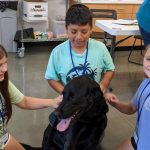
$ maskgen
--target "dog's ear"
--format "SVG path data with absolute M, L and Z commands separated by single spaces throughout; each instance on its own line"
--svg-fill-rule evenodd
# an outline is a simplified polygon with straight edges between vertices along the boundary
M 87 105 L 87 110 L 89 107 L 89 110 L 92 106 L 97 100 L 100 96 L 101 92 L 100 94 L 100 88 L 96 86 L 93 85 L 93 84 L 89 86 L 87 92 L 87 93 L 84 98 L 86 99 L 88 107 Z
M 99 98 L 97 97 L 103 96 L 103 95 L 102 91 L 101 91 L 99 86 L 90 86 L 89 89 L 89 95 L 94 99 Z
M 89 92 L 88 96 L 89 94 L 88 100 L 90 103 L 90 104 L 94 103 L 98 103 L 96 104 L 100 103 L 100 105 L 102 108 L 103 109 L 107 112 L 108 112 L 108 108 L 106 107 L 108 107 L 106 103 L 106 101 L 104 97 L 103 93 L 100 88 L 98 84 L 92 84 L 89 88 Z

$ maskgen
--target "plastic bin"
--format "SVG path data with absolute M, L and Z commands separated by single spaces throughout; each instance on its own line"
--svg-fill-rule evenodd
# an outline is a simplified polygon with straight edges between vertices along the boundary
M 66 35 L 65 23 L 66 22 L 61 20 L 59 21 L 60 20 L 51 19 L 52 33 L 53 31 L 54 37 L 58 38 Z

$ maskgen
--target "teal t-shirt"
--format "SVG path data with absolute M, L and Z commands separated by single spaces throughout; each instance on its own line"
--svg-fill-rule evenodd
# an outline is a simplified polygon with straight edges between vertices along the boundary
M 84 51 L 83 54 L 78 54 L 74 51 L 72 49 L 72 56 L 74 64 L 74 66 L 73 66 L 71 58 L 70 51 L 69 40 L 66 41 L 54 48 L 50 56 L 47 67 L 45 75 L 45 78 L 48 79 L 59 81 L 64 85 L 65 85 L 69 82 L 68 81 L 75 77 L 83 75 L 82 74 L 84 69 L 85 74 L 87 74 L 98 83 L 99 83 L 102 77 L 102 74 L 107 71 L 114 71 L 115 68 L 111 57 L 105 45 L 101 42 L 97 41 L 93 39 L 89 39 L 88 44 L 88 54 L 86 63 L 85 68 L 84 67 L 85 60 L 86 56 L 86 52 L 87 50 Z
M 144 0 L 144 1 L 141 5 L 136 15 L 137 19 L 139 24 L 142 28 L 143 29 L 148 32 L 150 32 L 150 24 L 149 26 L 150 22 L 150 0 Z

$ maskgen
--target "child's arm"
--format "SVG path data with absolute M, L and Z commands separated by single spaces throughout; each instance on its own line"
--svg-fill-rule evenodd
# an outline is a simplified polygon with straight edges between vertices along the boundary
M 127 114 L 132 114 L 136 112 L 136 108 L 134 106 L 131 102 L 129 103 L 124 103 L 118 100 L 120 99 L 116 98 L 118 97 L 111 93 L 107 93 L 106 92 L 105 97 L 109 104 L 116 108 L 117 109 L 121 112 Z
M 112 71 L 109 71 L 105 72 L 102 79 L 100 83 L 100 87 L 103 93 L 105 93 L 114 75 L 114 72 Z
M 64 88 L 64 87 L 60 81 L 50 80 L 48 80 L 48 83 L 50 86 L 51 87 L 57 92 L 60 94 L 62 94 L 62 92 Z
M 40 109 L 50 107 L 50 106 L 55 108 L 58 107 L 58 106 L 61 102 L 63 97 L 61 96 L 59 96 L 53 99 L 43 99 L 39 98 L 31 97 L 24 96 L 24 97 L 21 102 L 17 103 L 16 105 L 21 108 L 26 109 Z

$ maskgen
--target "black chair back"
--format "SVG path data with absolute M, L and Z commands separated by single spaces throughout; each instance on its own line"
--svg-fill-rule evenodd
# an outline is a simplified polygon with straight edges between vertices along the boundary
M 90 9 L 92 13 L 92 17 L 95 18 L 104 18 L 104 19 L 108 18 L 113 19 L 117 19 L 117 12 L 115 10 L 107 9 Z
M 106 9 L 90 9 L 90 10 L 92 14 L 92 18 L 93 20 L 96 19 L 98 20 L 99 19 L 103 20 L 112 19 L 116 20 L 117 18 L 117 14 L 116 10 Z M 106 33 L 107 32 L 98 31 L 100 32 L 96 31 L 92 30 L 94 31 L 92 32 L 90 37 L 96 39 L 103 39 L 103 41 L 107 46 L 108 40 L 108 39 L 112 39 L 112 36 L 111 35 Z

